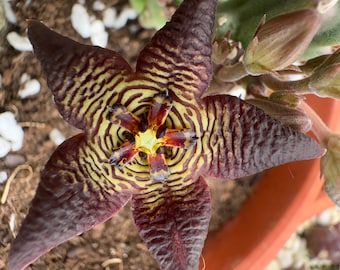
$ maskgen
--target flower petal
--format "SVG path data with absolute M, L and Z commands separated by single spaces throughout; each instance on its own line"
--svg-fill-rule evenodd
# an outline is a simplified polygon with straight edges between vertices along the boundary
M 164 185 L 155 185 L 141 194 L 133 195 L 132 202 L 132 209 L 135 222 L 141 236 L 146 243 L 151 254 L 155 257 L 159 264 L 161 269 L 174 270 L 197 270 L 202 247 L 207 234 L 210 217 L 210 194 L 209 189 L 203 178 L 199 178 L 197 181 L 187 180 L 184 185 L 177 185 L 171 186 L 171 182 L 166 181 Z M 151 188 L 153 189 L 150 193 Z
M 150 168 L 150 176 L 152 180 L 157 181 L 163 181 L 167 179 L 170 174 L 169 170 L 167 165 L 163 154 L 160 154 L 157 153 L 153 154 L 148 154 L 148 161 Z
M 274 119 L 259 109 L 235 97 L 229 96 L 215 96 L 204 99 L 206 103 L 206 109 L 209 119 L 209 128 L 206 130 L 211 130 L 210 134 L 206 134 L 203 147 L 207 147 L 204 151 L 207 157 L 209 166 L 207 173 L 212 176 L 225 179 L 233 179 L 257 173 L 271 167 L 297 160 L 312 159 L 322 155 L 325 151 L 315 141 L 306 135 L 292 128 L 282 125 L 279 121 Z
M 216 0 L 194 0 L 190 1 L 184 1 L 174 14 L 170 22 L 157 32 L 149 44 L 141 52 L 137 62 L 137 72 L 143 73 L 149 78 L 159 83 L 162 87 L 170 90 L 176 92 L 176 95 L 184 95 L 187 99 L 191 99 L 193 93 L 198 97 L 207 87 L 210 81 L 212 72 L 211 55 L 212 30 L 213 28 Z
M 154 130 L 158 129 L 161 125 L 163 125 L 165 121 L 167 116 L 173 105 L 172 100 L 169 96 L 164 93 L 160 93 L 160 94 L 155 95 L 152 101 L 148 116 L 148 121 L 150 128 Z
M 84 135 L 80 134 L 69 139 L 59 146 L 50 159 L 42 173 L 40 183 L 28 214 L 22 225 L 16 238 L 12 244 L 8 261 L 8 269 L 15 270 L 23 269 L 42 255 L 54 247 L 72 237 L 90 229 L 95 225 L 103 222 L 109 218 L 123 206 L 128 201 L 131 196 L 131 192 L 122 190 L 118 191 L 113 185 L 108 185 L 104 181 L 100 182 L 97 175 L 88 171 L 85 164 L 80 164 L 79 159 L 80 148 L 84 143 Z
M 56 33 L 37 21 L 33 20 L 28 20 L 28 35 L 34 49 L 34 52 L 41 63 L 43 69 L 47 77 L 47 83 L 53 94 L 58 108 L 63 117 L 71 124 L 83 130 L 88 132 L 90 128 L 95 129 L 97 124 L 99 124 L 104 111 L 108 105 L 108 100 L 113 96 L 113 91 L 119 92 L 123 81 L 127 73 L 132 72 L 131 68 L 125 60 L 116 52 L 98 47 L 83 45 Z

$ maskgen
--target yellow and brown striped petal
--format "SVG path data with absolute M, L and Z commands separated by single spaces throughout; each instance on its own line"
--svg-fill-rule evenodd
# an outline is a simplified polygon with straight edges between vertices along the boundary
M 67 140 L 58 147 L 46 165 L 41 175 L 41 179 L 35 197 L 32 202 L 29 212 L 24 221 L 16 238 L 12 243 L 8 263 L 8 269 L 23 269 L 40 256 L 54 247 L 74 236 L 90 229 L 95 225 L 103 222 L 112 216 L 122 207 L 127 203 L 131 196 L 131 191 L 124 189 L 120 186 L 109 183 L 107 179 L 101 175 L 96 166 L 101 164 L 90 163 L 83 156 L 82 148 L 86 148 L 84 135 L 80 134 Z
M 133 195 L 132 200 L 132 211 L 135 222 L 142 238 L 147 245 L 150 252 L 158 262 L 161 269 L 174 270 L 194 270 L 198 269 L 199 259 L 205 238 L 207 234 L 211 211 L 210 202 L 210 192 L 208 187 L 202 177 L 195 181 L 189 179 L 180 185 L 175 182 L 169 181 L 163 182 L 163 185 L 156 183 L 138 194 Z
M 137 63 L 136 71 L 145 75 L 148 79 L 156 81 L 162 89 L 168 89 L 171 95 L 171 91 L 181 99 L 190 100 L 195 97 L 199 98 L 201 94 L 208 86 L 212 75 L 211 52 L 212 32 L 216 2 L 216 0 L 205 1 L 203 0 L 193 0 L 191 1 L 184 1 L 181 6 L 177 9 L 170 22 L 156 33 L 149 44 L 143 49 L 139 56 Z
M 205 127 L 208 131 L 202 139 L 203 143 L 203 152 L 207 160 L 208 167 L 207 172 L 208 175 L 225 179 L 233 179 L 257 173 L 269 168 L 293 161 L 311 159 L 321 156 L 324 151 L 317 142 L 308 136 L 290 127 L 282 125 L 282 123 L 266 114 L 262 110 L 235 97 L 231 96 L 216 96 L 204 99 L 206 116 L 208 120 Z
M 38 21 L 32 20 L 28 20 L 28 36 L 33 46 L 35 54 L 39 60 L 46 75 L 48 87 L 52 90 L 53 96 L 60 113 L 66 121 L 90 134 L 94 130 L 98 128 L 98 124 L 101 123 L 104 113 L 112 96 L 123 90 L 124 82 L 127 76 L 132 70 L 128 63 L 116 52 L 106 49 L 94 46 L 89 46 L 78 43 L 51 30 Z

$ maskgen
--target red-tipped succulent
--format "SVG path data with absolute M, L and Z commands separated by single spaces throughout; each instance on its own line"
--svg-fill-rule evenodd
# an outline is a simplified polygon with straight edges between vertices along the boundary
M 135 70 L 116 52 L 98 47 L 82 45 L 58 34 L 36 21 L 29 20 L 28 36 L 33 45 L 35 54 L 40 61 L 59 111 L 66 121 L 84 131 L 67 140 L 56 149 L 41 174 L 41 180 L 29 211 L 11 248 L 8 263 L 8 270 L 16 270 L 24 268 L 50 249 L 108 219 L 131 200 L 133 217 L 138 231 L 162 269 L 197 269 L 200 255 L 207 233 L 210 216 L 210 193 L 203 176 L 232 179 L 256 173 L 270 167 L 295 160 L 308 159 L 320 156 L 323 152 L 319 145 L 306 135 L 282 124 L 255 107 L 235 97 L 224 95 L 201 98 L 202 93 L 207 89 L 212 75 L 211 44 L 216 1 L 210 0 L 185 0 L 167 24 L 157 32 L 151 41 L 140 53 Z

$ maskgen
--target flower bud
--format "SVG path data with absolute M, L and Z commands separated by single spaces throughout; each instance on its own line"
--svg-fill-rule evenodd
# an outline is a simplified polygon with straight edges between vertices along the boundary
M 309 78 L 309 87 L 311 91 L 319 96 L 326 97 L 340 98 L 340 49 L 338 49 L 325 60 L 321 65 L 317 67 Z
M 249 44 L 244 56 L 244 63 L 249 74 L 254 75 L 258 75 L 268 73 L 275 71 L 281 70 L 286 68 L 298 59 L 306 49 L 319 28 L 321 23 L 320 16 L 317 11 L 310 9 L 304 9 L 277 16 L 264 23 L 260 24 L 253 38 Z
M 287 93 L 287 91 L 275 91 L 277 92 L 273 92 L 268 98 L 274 102 L 278 103 L 294 108 L 298 107 L 301 103 L 301 101 L 305 98 L 302 96 L 297 94 L 291 93 Z
M 231 40 L 229 31 L 227 32 L 223 38 L 219 39 L 215 39 L 212 45 L 212 62 L 218 65 L 230 65 L 234 64 L 238 62 L 240 57 L 243 55 L 243 50 L 241 46 L 240 42 L 235 42 Z
M 325 178 L 324 188 L 330 198 L 340 207 L 340 165 L 339 167 L 340 161 L 340 134 L 335 134 L 331 134 L 326 144 L 327 151 L 325 155 L 321 159 L 321 170 Z

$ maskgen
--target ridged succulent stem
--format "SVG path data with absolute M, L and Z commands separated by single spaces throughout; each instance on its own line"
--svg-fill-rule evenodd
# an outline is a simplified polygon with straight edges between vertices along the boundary
M 287 91 L 302 94 L 307 94 L 312 92 L 309 86 L 309 78 L 306 78 L 298 80 L 290 81 L 282 80 L 275 76 L 271 74 L 260 75 L 260 79 L 266 86 L 275 91 Z

